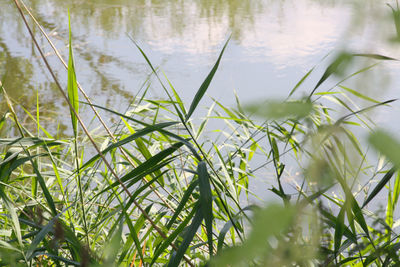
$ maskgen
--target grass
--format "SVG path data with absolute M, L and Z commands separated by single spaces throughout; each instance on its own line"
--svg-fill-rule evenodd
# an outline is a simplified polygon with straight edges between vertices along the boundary
M 149 99 L 145 89 L 124 112 L 93 104 L 76 80 L 71 34 L 68 65 L 63 61 L 68 73 L 68 86 L 66 94 L 32 34 L 32 38 L 63 98 L 70 108 L 72 136 L 61 137 L 46 130 L 40 123 L 39 102 L 34 115 L 8 97 L 6 87 L 0 86 L 9 111 L 1 118 L 0 126 L 6 135 L 1 137 L 0 190 L 0 266 L 198 266 L 342 266 L 395 266 L 399 265 L 399 236 L 396 231 L 395 212 L 400 193 L 399 156 L 396 149 L 400 144 L 394 137 L 369 122 L 367 112 L 373 109 L 387 108 L 393 100 L 380 102 L 347 85 L 346 80 L 371 70 L 370 66 L 348 74 L 344 67 L 358 56 L 378 62 L 395 59 L 381 55 L 341 52 L 326 69 L 306 98 L 294 98 L 302 83 L 314 74 L 314 67 L 296 84 L 286 100 L 243 106 L 238 99 L 234 109 L 215 101 L 199 125 L 193 123 L 196 112 L 218 68 L 229 40 L 224 45 L 214 65 L 189 105 L 183 103 L 172 84 L 164 79 L 141 48 L 137 47 L 166 94 L 166 98 L 161 100 Z M 275 181 L 264 191 L 274 194 L 277 201 L 266 203 L 258 200 L 253 183 L 258 179 Z M 92 109 L 103 130 L 90 130 L 80 116 L 82 108 Z M 216 120 L 222 127 L 207 139 L 203 138 L 210 120 Z M 118 118 L 118 122 L 108 127 L 100 116 L 98 110 Z M 340 75 L 345 75 L 332 88 L 320 91 L 325 82 Z M 31 28 L 24 15 L 33 16 L 24 5 L 15 1 L 31 34 Z M 286 179 L 291 164 L 301 173 L 290 183 Z M 367 145 L 359 139 L 357 132 L 364 129 L 370 132 Z M 385 211 L 377 210 L 378 197 L 386 193 Z M 20 121 L 16 110 L 25 112 L 30 121 Z M 378 158 L 370 154 L 368 144 L 379 153 Z M 364 107 L 356 106 L 356 100 L 364 100 Z M 339 109 L 346 110 L 346 115 L 339 113 Z M 17 134 L 13 134 L 9 129 L 17 129 Z M 258 170 L 267 170 L 267 174 L 261 174 Z

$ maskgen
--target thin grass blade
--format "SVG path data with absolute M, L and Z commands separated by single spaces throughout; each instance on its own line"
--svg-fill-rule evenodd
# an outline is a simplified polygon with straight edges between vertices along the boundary
M 208 88 L 218 68 L 221 59 L 225 49 L 230 39 L 230 37 L 229 37 L 224 46 L 214 66 L 198 90 L 192 101 L 191 105 L 184 121 L 188 121 L 191 116 L 195 110 Z
M 187 203 L 192 193 L 198 184 L 198 180 L 194 180 L 185 191 L 185 192 L 178 206 L 174 211 L 174 213 L 170 220 L 168 222 L 166 226 L 168 229 L 172 227 L 179 215 Z
M 67 84 L 68 92 L 68 98 L 70 102 L 72 107 L 78 115 L 79 111 L 78 87 L 77 85 L 76 74 L 74 64 L 73 54 L 72 47 L 72 42 L 71 23 L 70 14 L 68 10 L 69 26 L 69 50 L 68 73 L 68 86 Z M 78 121 L 76 116 L 74 112 L 72 110 L 70 111 L 74 135 L 75 136 L 77 136 L 78 126 Z
M 198 165 L 199 188 L 200 192 L 200 196 L 201 208 L 205 222 L 206 227 L 210 258 L 212 256 L 213 252 L 212 224 L 213 222 L 212 199 L 212 193 L 210 183 L 210 177 L 208 173 L 206 164 L 203 160 Z
M 372 191 L 364 202 L 362 206 L 363 209 L 378 193 L 379 193 L 390 180 L 393 176 L 396 170 L 393 168 L 389 170 L 379 182 L 376 186 Z
M 172 234 L 168 235 L 167 239 L 164 240 L 160 247 L 158 247 L 153 256 L 150 266 L 152 266 L 157 260 L 161 254 L 175 239 L 178 235 L 183 233 L 184 229 L 193 217 L 198 207 L 194 207 L 192 210 L 179 225 Z
M 337 217 L 335 229 L 334 240 L 334 245 L 335 253 L 338 253 L 341 243 L 342 238 L 344 233 L 344 229 L 347 227 L 344 225 L 345 209 L 346 208 L 342 207 Z
M 200 206 L 197 210 L 196 214 L 193 219 L 191 224 L 186 232 L 182 242 L 179 247 L 177 253 L 173 252 L 171 255 L 170 261 L 168 263 L 167 267 L 173 267 L 178 266 L 182 259 L 186 251 L 194 237 L 197 231 L 200 226 L 203 219 L 201 207 Z

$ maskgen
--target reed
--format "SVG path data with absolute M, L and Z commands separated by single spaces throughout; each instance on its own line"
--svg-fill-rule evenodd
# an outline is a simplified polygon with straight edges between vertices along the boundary
M 150 99 L 145 89 L 124 112 L 98 105 L 86 95 L 76 78 L 71 33 L 70 29 L 67 93 L 59 86 L 60 93 L 70 108 L 72 135 L 62 137 L 45 129 L 40 123 L 39 100 L 34 114 L 8 97 L 6 88 L 0 85 L 8 110 L 0 120 L 1 139 L 0 188 L 0 266 L 7 266 L 230 266 L 369 266 L 397 266 L 400 262 L 398 254 L 399 242 L 394 216 L 400 192 L 399 155 L 400 142 L 382 129 L 376 129 L 368 119 L 368 111 L 389 107 L 394 100 L 380 102 L 346 85 L 347 80 L 368 71 L 379 62 L 396 59 L 381 55 L 344 52 L 338 55 L 327 68 L 306 97 L 295 97 L 305 81 L 316 74 L 313 67 L 295 86 L 285 100 L 242 105 L 237 97 L 237 106 L 232 108 L 214 100 L 203 118 L 196 114 L 229 45 L 227 40 L 210 72 L 200 86 L 191 103 L 183 103 L 172 83 L 162 77 L 148 55 L 134 42 L 165 93 L 165 99 Z M 341 68 L 357 57 L 363 57 L 374 61 L 371 66 L 349 73 Z M 80 116 L 81 109 L 92 110 L 102 129 L 90 130 Z M 113 125 L 107 127 L 98 110 L 118 119 Z M 25 16 L 33 16 L 26 7 L 15 0 L 25 22 Z M 332 88 L 322 89 L 326 82 L 344 74 Z M 386 194 L 385 212 L 379 212 L 378 205 L 383 203 L 377 197 Z M 299 171 L 294 180 L 288 181 L 290 165 Z M 369 131 L 368 142 L 361 141 L 358 132 Z M 208 125 L 218 123 L 217 134 L 208 132 Z M 54 81 L 59 85 L 57 76 L 43 57 Z M 260 200 L 268 194 L 275 196 L 275 201 L 265 202 Z M 270 186 L 259 188 L 259 180 L 270 180 Z M 367 152 L 370 144 L 379 153 L 378 157 Z M 15 110 L 23 111 L 28 119 L 22 121 Z M 364 100 L 364 107 L 357 106 L 355 100 Z M 30 33 L 33 26 L 26 23 Z M 344 115 L 338 110 L 347 110 Z

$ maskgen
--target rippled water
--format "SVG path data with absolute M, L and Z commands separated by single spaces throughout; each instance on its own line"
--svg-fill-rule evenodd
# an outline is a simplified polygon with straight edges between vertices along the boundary
M 234 90 L 245 103 L 255 99 L 286 96 L 299 79 L 314 65 L 321 64 L 308 84 L 313 84 L 329 61 L 329 57 L 320 63 L 326 55 L 343 48 L 351 48 L 359 52 L 381 53 L 394 57 L 400 57 L 399 44 L 390 42 L 396 32 L 389 7 L 379 1 L 326 1 L 307 0 L 285 1 L 259 0 L 246 1 L 234 0 L 173 0 L 169 1 L 151 0 L 126 0 L 70 1 L 31 0 L 26 3 L 65 57 L 67 53 L 67 9 L 71 11 L 73 38 L 78 80 L 96 103 L 119 109 L 128 105 L 150 73 L 149 67 L 130 40 L 129 36 L 136 40 L 154 64 L 162 69 L 185 100 L 189 101 L 214 63 L 223 44 L 232 33 L 232 38 L 217 74 L 208 92 L 213 97 L 228 105 L 234 103 Z M 35 105 L 37 89 L 40 96 L 41 104 L 56 114 L 63 114 L 66 108 L 39 56 L 33 45 L 12 1 L 0 1 L 0 75 L 12 98 L 29 108 Z M 354 86 L 358 85 L 371 96 L 383 99 L 396 95 L 396 89 L 400 83 L 396 75 L 399 69 L 397 63 L 385 63 L 383 67 L 379 67 L 375 73 L 363 76 L 364 83 L 348 82 Z M 36 28 L 35 32 L 50 62 L 65 85 L 66 73 Z M 165 97 L 155 84 L 151 92 L 154 96 Z M 382 124 L 388 118 L 381 115 Z M 302 91 L 309 90 L 306 84 Z

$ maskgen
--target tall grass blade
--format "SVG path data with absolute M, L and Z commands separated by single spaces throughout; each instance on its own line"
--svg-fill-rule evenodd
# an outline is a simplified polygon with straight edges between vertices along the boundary
M 206 163 L 202 160 L 198 165 L 199 188 L 200 192 L 200 198 L 201 208 L 205 222 L 206 227 L 210 258 L 213 253 L 213 248 L 212 225 L 213 221 L 212 200 L 212 193 L 210 183 L 210 177 L 208 173 Z
M 69 11 L 68 10 L 69 28 L 69 49 L 68 72 L 68 84 L 67 86 L 68 98 L 70 102 L 72 107 L 76 112 L 78 115 L 79 111 L 78 87 L 77 85 L 76 74 L 74 64 L 73 54 L 72 47 L 72 41 L 71 24 L 71 20 Z M 70 111 L 74 135 L 75 136 L 77 136 L 78 128 L 78 121 L 76 116 L 74 112 L 72 110 Z
M 185 206 L 188 202 L 189 199 L 192 194 L 192 193 L 197 186 L 198 184 L 198 180 L 194 180 L 194 182 L 193 180 L 187 189 L 186 189 L 184 194 L 180 202 L 179 203 L 178 207 L 174 210 L 174 214 L 173 215 L 168 222 L 166 226 L 168 229 L 172 227 L 179 215 Z
M 289 93 L 287 98 L 290 98 L 301 85 L 307 78 L 310 75 L 314 69 L 314 67 L 308 71 L 299 81 L 290 92 L 291 93 Z
M 178 226 L 173 233 L 169 235 L 157 249 L 154 253 L 153 258 L 150 265 L 152 266 L 157 260 L 161 254 L 175 239 L 178 235 L 183 233 L 186 226 L 190 221 L 193 217 L 198 209 L 197 210 L 197 206 L 195 206 L 192 210 Z M 174 266 L 179 266 L 177 265 L 176 265 Z
M 16 160 L 17 161 L 19 153 L 19 151 L 12 153 L 9 150 L 5 155 L 3 160 L 0 164 L 0 182 L 7 183 L 10 175 L 14 169 L 18 167 L 19 165 L 23 164 L 23 162 L 20 164 L 15 165 Z M 15 166 L 15 167 L 11 167 L 13 166 Z
M 41 229 L 40 231 L 35 237 L 28 249 L 26 255 L 28 261 L 30 261 L 33 256 L 35 251 L 38 246 L 49 232 L 53 230 L 55 222 L 59 219 L 59 218 L 66 210 L 70 208 L 69 206 L 67 209 L 65 209 L 50 220 L 48 224 Z
M 57 212 L 55 204 L 52 196 L 49 189 L 46 184 L 45 180 L 40 172 L 36 163 L 32 158 L 32 157 L 28 151 L 24 148 L 25 153 L 28 155 L 29 159 L 35 173 L 40 186 L 42 190 L 48 205 L 51 211 L 53 216 L 57 216 Z
M 193 146 L 189 141 L 188 143 L 188 139 L 182 137 L 169 131 L 167 131 L 163 129 L 158 129 L 157 131 L 161 133 L 171 137 L 185 144 L 185 145 L 192 153 L 196 158 L 199 162 L 202 159 Z M 123 114 L 107 108 L 98 105 L 92 104 L 91 105 L 93 106 L 107 111 L 111 113 L 122 117 L 128 120 L 130 120 L 142 125 L 147 126 L 152 126 L 148 124 L 130 117 Z M 176 124 L 178 122 L 172 122 Z
M 44 157 L 49 155 L 45 153 L 44 153 L 33 155 L 29 157 L 22 157 L 18 159 L 14 159 L 10 161 L 0 163 L 0 179 L 3 183 L 7 183 L 10 176 L 13 171 L 19 167 L 23 166 L 26 162 L 28 162 L 32 159 L 39 157 Z
M 21 230 L 20 224 L 16 210 L 15 206 L 13 204 L 4 192 L 2 187 L 0 187 L 0 197 L 3 201 L 4 205 L 9 212 L 11 216 L 11 221 L 12 219 L 13 226 L 18 242 L 21 247 L 23 246 Z
M 239 221 L 241 213 L 248 210 L 255 211 L 257 210 L 257 206 L 255 205 L 250 205 L 242 209 L 242 211 L 241 211 L 233 217 L 233 220 L 229 220 L 228 223 L 227 221 L 221 230 L 218 236 L 218 242 L 217 246 L 218 252 L 219 254 L 222 250 L 225 238 L 226 235 L 231 228 Z
M 159 131 L 163 128 L 171 126 L 176 124 L 176 122 L 165 122 L 167 123 L 162 123 L 146 127 L 123 139 L 119 140 L 119 141 L 108 146 L 108 147 L 100 152 L 104 155 L 111 151 L 112 150 L 129 143 L 139 138 L 155 131 Z M 100 158 L 100 155 L 95 155 L 85 163 L 83 165 L 80 169 L 84 169 L 86 168 Z
M 67 259 L 63 257 L 58 256 L 50 253 L 36 252 L 32 255 L 32 259 L 33 257 L 44 258 L 49 258 L 53 259 L 57 261 L 60 261 L 66 264 L 65 266 L 81 266 L 83 265 L 79 262 L 72 260 Z
M 230 37 L 229 37 L 224 46 L 214 66 L 196 93 L 186 116 L 185 121 L 188 121 L 191 116 L 195 110 L 208 88 L 218 68 L 221 59 L 225 49 L 230 39 Z
M 109 240 L 104 252 L 105 256 L 105 261 L 103 262 L 103 266 L 115 266 L 115 264 L 114 264 L 116 260 L 122 239 L 123 220 L 121 220 L 118 227 L 113 235 Z
M 378 54 L 362 54 L 364 53 L 353 54 L 346 52 L 341 52 L 335 59 L 326 69 L 324 73 L 310 94 L 309 97 L 311 97 L 321 84 L 325 82 L 330 76 L 335 75 L 341 75 L 350 63 L 351 62 L 353 57 L 365 57 L 380 60 L 397 60 L 397 59 L 385 56 Z
M 185 233 L 183 240 L 179 247 L 177 251 L 172 253 L 169 261 L 167 267 L 173 267 L 178 266 L 191 242 L 193 239 L 197 231 L 200 226 L 203 219 L 201 207 L 199 207 L 193 219 L 191 224 Z
M 355 219 L 367 235 L 369 235 L 369 230 L 365 219 L 361 209 L 358 204 L 358 203 L 354 197 L 353 196 L 351 203 L 352 204 L 351 206 Z
M 341 52 L 335 59 L 326 69 L 322 76 L 315 86 L 311 93 L 310 93 L 309 97 L 311 97 L 320 85 L 326 81 L 330 76 L 338 73 L 343 71 L 344 67 L 348 65 L 352 59 L 352 55 L 346 52 Z
M 342 85 L 339 85 L 339 87 L 345 90 L 346 91 L 347 91 L 356 96 L 367 101 L 369 101 L 377 104 L 380 103 L 380 102 L 376 100 L 364 95 L 357 91 L 349 88 Z
M 352 55 L 358 57 L 360 57 L 372 58 L 373 59 L 381 60 L 398 61 L 398 59 L 391 57 L 386 56 L 378 54 L 368 53 L 356 53 Z
M 363 209 L 378 193 L 379 193 L 390 180 L 394 174 L 396 170 L 396 169 L 393 168 L 389 170 L 379 182 L 376 186 L 372 191 L 364 202 L 362 206 Z
M 165 164 L 158 164 L 177 150 L 184 144 L 180 143 L 175 143 L 170 147 L 158 153 L 141 164 L 120 178 L 121 181 L 124 182 L 128 181 L 133 178 L 144 173 L 148 174 L 155 171 L 160 169 Z M 119 185 L 119 181 L 118 181 L 106 188 L 109 189 L 118 185 Z M 134 180 L 137 181 L 138 179 Z
M 347 227 L 344 225 L 345 209 L 346 208 L 342 207 L 337 217 L 335 229 L 334 240 L 334 246 L 335 252 L 336 254 L 339 250 L 341 243 L 342 238 L 344 233 L 344 229 Z
M 393 204 L 394 208 L 396 206 L 399 199 L 400 193 L 400 174 L 398 171 L 396 177 L 396 178 L 393 190 Z

